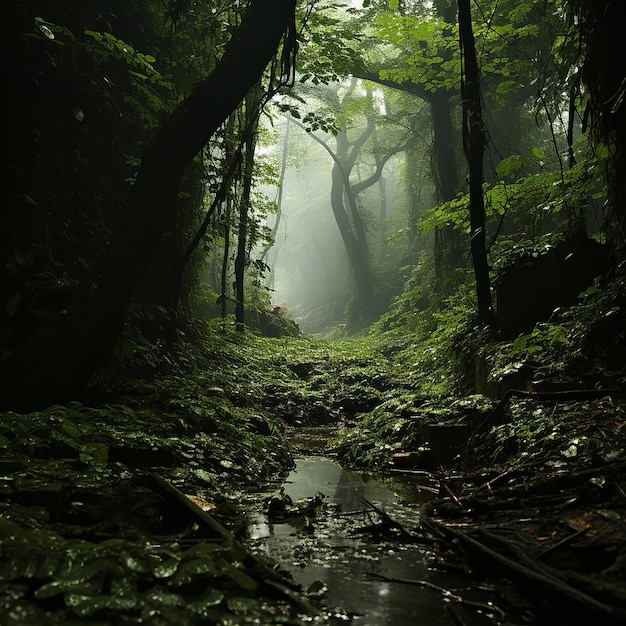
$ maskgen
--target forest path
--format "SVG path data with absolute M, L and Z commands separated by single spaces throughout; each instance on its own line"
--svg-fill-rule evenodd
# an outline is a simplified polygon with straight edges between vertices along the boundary
M 337 408 L 341 418 L 334 428 L 288 427 L 286 432 L 298 451 L 332 452 L 353 468 L 395 475 L 403 469 L 410 476 L 430 475 L 439 489 L 439 497 L 405 528 L 400 506 L 377 507 L 379 516 L 369 531 L 381 524 L 422 539 L 422 562 L 431 562 L 431 567 L 450 574 L 457 565 L 470 575 L 463 585 L 447 592 L 458 603 L 446 603 L 444 623 L 484 623 L 619 624 L 626 620 L 623 581 L 626 474 L 626 408 L 620 394 L 595 391 L 574 397 L 535 397 L 527 394 L 513 400 L 489 427 L 471 440 L 471 455 L 462 454 L 445 467 L 437 466 L 437 456 L 419 451 L 431 447 L 432 425 L 469 428 L 471 432 L 491 415 L 497 403 L 481 396 L 435 396 L 416 384 L 418 379 L 408 363 L 390 357 L 374 378 L 372 365 L 378 358 L 356 360 L 339 372 L 332 385 L 320 385 L 329 366 L 324 362 L 295 371 L 316 390 L 341 389 L 342 399 L 329 406 Z M 394 586 L 421 586 L 437 592 L 427 579 L 385 573 L 382 561 L 367 574 Z M 339 433 L 328 448 L 322 444 L 326 435 Z M 485 595 L 472 598 L 479 586 Z
M 149 623 L 153 626 L 213 624 L 307 624 L 292 582 L 281 580 L 249 556 L 249 549 L 264 552 L 251 535 L 252 515 L 262 515 L 285 532 L 277 543 L 300 547 L 285 560 L 295 573 L 310 572 L 313 580 L 329 569 L 339 583 L 353 573 L 359 580 L 359 592 L 332 592 L 330 582 L 308 588 L 309 602 L 324 608 L 325 618 L 343 621 L 348 613 L 357 626 L 378 608 L 392 611 L 417 595 L 430 605 L 420 613 L 442 615 L 450 624 L 503 623 L 558 624 L 617 623 L 605 606 L 623 606 L 625 491 L 623 406 L 608 400 L 537 407 L 530 398 L 511 404 L 505 420 L 476 442 L 472 471 L 435 467 L 425 454 L 423 423 L 475 420 L 494 405 L 483 396 L 442 397 L 418 386 L 416 369 L 370 341 L 269 340 L 222 330 L 197 349 L 191 346 L 183 363 L 168 373 L 144 379 L 122 376 L 105 381 L 90 399 L 27 414 L 0 413 L 1 470 L 0 475 L 0 623 L 10 626 Z M 337 430 L 344 434 L 323 452 L 336 455 L 366 487 L 373 473 L 398 500 L 368 499 L 363 510 L 342 512 L 335 503 L 311 495 L 289 503 L 284 492 L 311 471 L 310 462 L 334 469 L 333 498 L 342 475 L 332 459 L 299 454 Z M 147 478 L 153 474 L 190 497 L 234 537 L 217 534 L 197 510 L 164 497 Z M 285 439 L 285 432 L 303 434 L 295 452 Z M 424 491 L 436 501 L 420 505 L 416 494 Z M 596 620 L 577 623 L 582 607 Z M 411 478 L 399 488 L 399 469 Z M 524 556 L 523 568 L 510 567 Z M 495 599 L 488 612 L 484 597 Z

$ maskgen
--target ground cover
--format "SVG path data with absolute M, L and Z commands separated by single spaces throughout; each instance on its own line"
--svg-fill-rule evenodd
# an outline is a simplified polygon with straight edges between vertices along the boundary
M 435 392 L 425 384 L 410 352 L 388 347 L 379 337 L 349 340 L 269 339 L 219 328 L 166 374 L 148 379 L 106 377 L 85 401 L 25 415 L 0 414 L 0 583 L 2 624 L 33 624 L 190 624 L 303 623 L 305 613 L 320 621 L 330 619 L 317 589 L 308 595 L 283 574 L 251 555 L 245 544 L 243 507 L 259 492 L 280 484 L 293 465 L 292 451 L 283 434 L 299 432 L 302 450 L 313 442 L 351 467 L 403 475 L 426 474 L 438 490 L 424 523 L 409 528 L 390 511 L 372 509 L 372 531 L 398 543 L 428 545 L 433 567 L 470 572 L 469 585 L 482 581 L 500 594 L 488 623 L 582 623 L 583 615 L 619 624 L 624 606 L 626 486 L 626 416 L 618 392 L 582 400 L 514 396 L 503 405 L 483 396 Z M 440 464 L 429 440 L 431 424 L 469 428 L 472 439 L 448 464 Z M 471 623 L 484 608 L 457 603 L 450 610 L 451 623 Z M 389 580 L 392 585 L 417 584 L 421 581 Z M 321 443 L 332 433 L 332 444 Z M 315 527 L 314 514 L 307 530 Z
M 283 478 L 293 465 L 291 453 L 283 434 L 286 423 L 298 425 L 336 421 L 347 407 L 366 407 L 379 402 L 379 396 L 390 383 L 366 347 L 297 339 L 280 341 L 235 333 L 223 327 L 167 375 L 149 379 L 109 377 L 90 393 L 92 399 L 25 415 L 7 412 L 0 415 L 0 495 L 1 611 L 3 624 L 108 623 L 194 624 L 204 620 L 224 624 L 263 623 L 300 623 L 297 614 L 311 609 L 290 584 L 250 557 L 236 536 L 241 517 L 237 507 L 246 493 Z M 197 509 L 190 510 L 156 487 L 154 479 L 196 499 L 225 530 L 217 533 Z

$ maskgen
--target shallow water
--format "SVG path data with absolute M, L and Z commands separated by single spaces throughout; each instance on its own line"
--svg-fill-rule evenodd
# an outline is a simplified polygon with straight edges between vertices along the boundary
M 420 547 L 396 541 L 392 537 L 376 538 L 371 528 L 381 520 L 363 500 L 371 501 L 410 531 L 419 525 L 420 505 L 415 499 L 416 489 L 397 481 L 381 482 L 373 478 L 347 473 L 334 461 L 321 456 L 308 456 L 296 460 L 296 467 L 289 475 L 283 487 L 284 491 L 294 502 L 321 493 L 325 502 L 306 529 L 287 523 L 271 523 L 263 512 L 252 513 L 248 529 L 249 542 L 258 553 L 265 554 L 287 571 L 305 589 L 320 588 L 323 605 L 327 606 L 333 622 L 349 621 L 360 626 L 400 626 L 420 624 L 431 626 L 447 626 L 454 623 L 446 610 L 446 601 L 440 592 L 421 586 L 376 579 L 376 573 L 392 578 L 430 582 L 465 596 L 468 579 L 460 579 L 432 571 L 429 566 L 428 552 Z M 421 496 L 422 502 L 431 496 Z M 471 623 L 490 623 L 482 620 Z
M 319 456 L 302 457 L 296 461 L 296 468 L 290 473 L 285 482 L 284 487 L 285 494 L 291 497 L 294 501 L 315 495 L 317 491 L 322 493 L 329 501 L 339 506 L 343 512 L 357 511 L 365 509 L 362 500 L 366 499 L 379 504 L 392 505 L 400 501 L 400 496 L 378 481 L 347 473 L 335 462 L 330 459 Z

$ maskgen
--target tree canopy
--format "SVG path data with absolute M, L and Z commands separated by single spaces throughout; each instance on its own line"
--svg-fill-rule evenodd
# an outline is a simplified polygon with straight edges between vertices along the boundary
M 23 408 L 75 397 L 107 359 L 126 359 L 141 341 L 163 348 L 194 316 L 235 313 L 240 326 L 272 323 L 272 276 L 280 265 L 279 246 L 271 265 L 265 260 L 289 219 L 282 191 L 278 215 L 270 187 L 285 184 L 284 172 L 294 160 L 286 142 L 281 175 L 272 151 L 278 143 L 282 116 L 289 115 L 329 156 L 327 201 L 343 244 L 353 287 L 335 306 L 348 307 L 348 328 L 355 330 L 373 322 L 402 291 L 402 283 L 418 264 L 433 258 L 435 275 L 433 300 L 447 297 L 472 256 L 477 278 L 480 319 L 498 327 L 491 315 L 490 271 L 510 251 L 552 235 L 566 239 L 590 233 L 608 243 L 616 268 L 622 255 L 621 177 L 622 83 L 619 70 L 604 73 L 596 68 L 623 67 L 623 49 L 599 44 L 618 40 L 601 14 L 586 1 L 538 0 L 475 3 L 469 20 L 459 20 L 464 6 L 450 0 L 346 3 L 278 0 L 271 6 L 252 1 L 228 7 L 205 3 L 147 1 L 124 9 L 87 3 L 71 13 L 64 4 L 31 1 L 3 6 L 3 47 L 15 64 L 4 67 L 2 78 L 10 111 L 3 119 L 2 296 L 3 404 Z M 600 208 L 605 183 L 609 193 L 604 217 Z M 394 177 L 392 197 L 385 179 Z M 620 13 L 613 2 L 605 10 Z

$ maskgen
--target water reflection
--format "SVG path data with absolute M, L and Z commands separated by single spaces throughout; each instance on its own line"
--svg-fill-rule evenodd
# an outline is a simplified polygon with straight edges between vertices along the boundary
M 346 472 L 336 463 L 328 458 L 320 457 L 305 457 L 297 461 L 296 467 L 287 477 L 284 487 L 285 494 L 291 497 L 294 501 L 314 495 L 318 492 L 322 493 L 330 502 L 339 506 L 343 512 L 355 511 L 364 509 L 363 499 L 387 505 L 399 502 L 401 497 L 396 493 L 375 480 L 360 477 Z
M 253 540 L 256 540 L 268 537 L 272 534 L 272 527 L 269 522 L 267 517 L 264 513 L 256 512 L 251 514 L 248 523 L 247 533 L 249 538 Z
M 299 460 L 284 485 L 284 492 L 294 501 L 311 497 L 320 492 L 326 496 L 326 501 L 337 506 L 326 509 L 326 514 L 315 520 L 313 534 L 299 533 L 287 524 L 270 524 L 264 515 L 254 515 L 249 524 L 249 537 L 256 540 L 257 549 L 279 563 L 307 590 L 314 583 L 323 582 L 327 588 L 323 602 L 329 607 L 353 616 L 353 623 L 362 626 L 399 626 L 419 624 L 442 626 L 451 623 L 439 594 L 421 587 L 377 580 L 371 574 L 383 574 L 389 577 L 417 580 L 432 579 L 422 551 L 417 548 L 409 550 L 393 543 L 374 543 L 369 532 L 358 532 L 379 518 L 356 512 L 368 509 L 362 500 L 368 500 L 383 508 L 409 529 L 419 524 L 419 508 L 414 504 L 402 501 L 400 484 L 398 489 L 390 488 L 371 478 L 364 478 L 344 472 L 339 465 L 325 457 L 306 457 Z

